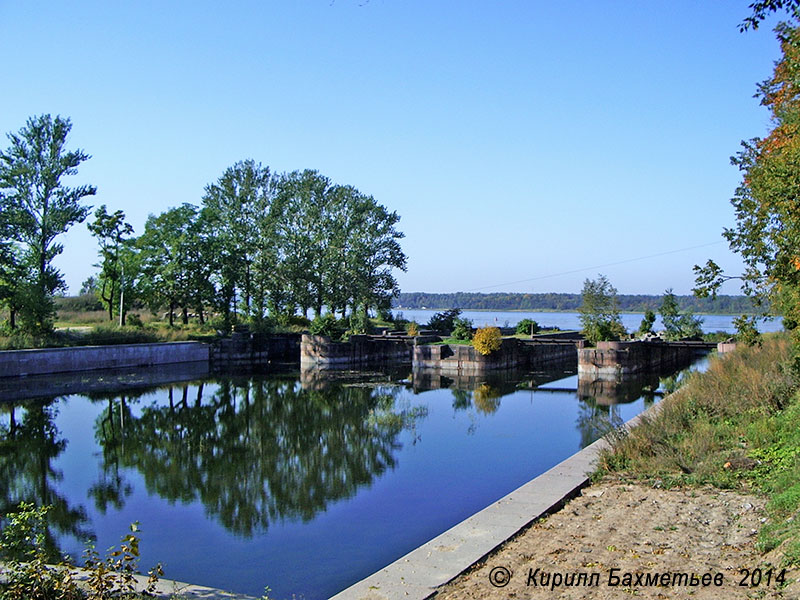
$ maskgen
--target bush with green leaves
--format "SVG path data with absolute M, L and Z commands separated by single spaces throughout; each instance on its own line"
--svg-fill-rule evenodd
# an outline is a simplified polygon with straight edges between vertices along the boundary
M 594 344 L 600 341 L 618 340 L 627 333 L 620 319 L 617 297 L 617 291 L 605 276 L 599 275 L 597 280 L 585 280 L 582 292 L 582 303 L 579 309 L 582 332 L 587 341 Z
M 454 324 L 451 336 L 458 340 L 469 340 L 473 338 L 472 321 L 466 318 L 458 318 L 454 320 Z
M 349 317 L 349 332 L 352 334 L 365 334 L 369 333 L 370 325 L 369 317 L 365 308 L 361 308 L 352 312 Z
M 749 317 L 745 315 L 742 315 L 734 319 L 733 323 L 737 330 L 736 336 L 736 340 L 748 346 L 762 346 L 762 339 L 756 325 L 757 322 L 756 317 Z
M 138 572 L 139 552 L 138 522 L 131 525 L 131 532 L 123 537 L 119 550 L 111 548 L 106 558 L 101 558 L 92 545 L 88 545 L 85 552 L 86 590 L 79 587 L 72 574 L 73 567 L 66 562 L 66 558 L 58 558 L 47 550 L 47 515 L 52 510 L 51 506 L 36 507 L 33 503 L 20 502 L 17 510 L 5 515 L 5 526 L 0 534 L 0 556 L 5 562 L 4 574 L 7 580 L 0 587 L 0 600 L 106 600 L 152 596 L 163 570 L 160 563 L 150 570 L 148 580 L 144 590 L 138 591 L 135 576 Z
M 516 329 L 516 333 L 522 335 L 534 335 L 540 331 L 540 326 L 536 321 L 531 319 L 526 318 L 521 320 L 517 323 Z
M 326 313 L 328 314 L 318 316 L 312 321 L 309 327 L 309 332 L 313 335 L 317 335 L 331 337 L 335 337 L 341 333 L 337 319 L 332 313 Z
M 649 333 L 653 333 L 652 327 L 655 322 L 656 316 L 653 310 L 647 309 L 641 322 L 639 328 L 637 332 L 638 335 L 643 336 Z
M 0 536 L 0 554 L 5 562 L 6 583 L 0 588 L 0 599 L 5 600 L 30 600 L 37 599 L 78 600 L 83 597 L 65 564 L 63 559 L 56 561 L 54 556 L 47 552 L 47 514 L 52 508 L 48 506 L 38 507 L 31 503 L 22 502 L 16 511 L 6 515 L 6 525 Z
M 451 332 L 455 326 L 455 321 L 461 313 L 461 309 L 455 308 L 436 313 L 429 319 L 428 328 L 429 328 L 435 331 L 444 332 Z
M 678 307 L 677 300 L 671 289 L 665 291 L 659 311 L 666 335 L 665 336 L 667 340 L 678 340 L 684 338 L 698 337 L 702 335 L 702 319 L 694 316 L 691 312 L 687 311 L 681 312 Z

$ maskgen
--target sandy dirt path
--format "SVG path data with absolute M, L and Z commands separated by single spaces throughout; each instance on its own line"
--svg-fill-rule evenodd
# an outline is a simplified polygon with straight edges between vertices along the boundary
M 546 598 L 550 599 L 689 598 L 703 599 L 776 598 L 800 598 L 800 585 L 796 582 L 799 572 L 785 571 L 785 579 L 792 584 L 782 588 L 775 580 L 782 570 L 767 563 L 771 560 L 778 561 L 777 553 L 765 556 L 755 549 L 756 533 L 764 520 L 763 499 L 734 492 L 709 488 L 664 490 L 642 485 L 607 481 L 589 487 L 559 511 L 538 522 L 503 546 L 484 562 L 440 589 L 437 600 Z M 669 580 L 668 585 L 652 585 L 656 576 L 661 584 Z M 699 585 L 691 586 L 693 573 Z M 624 580 L 625 572 L 630 574 L 630 582 Z M 743 585 L 746 568 L 750 573 Z M 709 585 L 702 584 L 704 574 Z

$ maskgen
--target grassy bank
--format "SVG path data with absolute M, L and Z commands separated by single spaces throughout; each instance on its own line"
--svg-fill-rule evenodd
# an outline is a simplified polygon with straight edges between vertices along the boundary
M 9 335 L 0 335 L 0 350 L 7 350 L 66 347 L 96 345 L 106 345 L 197 340 L 203 341 L 218 337 L 213 330 L 191 326 L 183 327 L 155 326 L 133 327 L 120 327 L 112 325 L 97 325 L 95 326 L 85 326 L 55 331 L 46 335 L 34 335 L 20 332 Z
M 655 486 L 693 486 L 709 484 L 721 488 L 732 488 L 763 494 L 767 497 L 768 520 L 760 532 L 759 545 L 764 552 L 782 545 L 781 552 L 787 564 L 800 565 L 800 495 L 800 396 L 797 376 L 790 367 L 790 344 L 787 335 L 766 336 L 762 347 L 741 348 L 730 355 L 713 358 L 707 372 L 693 374 L 679 393 L 667 399 L 659 412 L 629 433 L 616 439 L 611 450 L 601 453 L 598 475 L 612 474 L 626 478 L 646 481 Z

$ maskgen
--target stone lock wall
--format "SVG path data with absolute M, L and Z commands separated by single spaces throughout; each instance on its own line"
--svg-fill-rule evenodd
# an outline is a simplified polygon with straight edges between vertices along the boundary
M 210 357 L 213 370 L 218 371 L 232 369 L 251 369 L 265 366 L 275 362 L 296 362 L 300 354 L 300 334 L 259 334 L 246 332 L 234 332 L 231 337 L 218 340 L 212 343 Z
M 389 363 L 410 362 L 412 358 L 412 346 L 410 342 L 403 338 L 378 336 L 354 335 L 346 342 L 334 341 L 326 336 L 303 334 L 300 344 L 300 354 L 301 366 L 305 367 L 314 366 L 322 368 L 354 368 L 372 366 Z
M 690 362 L 696 352 L 695 348 L 666 343 L 634 341 L 632 342 L 599 342 L 595 348 L 583 348 L 578 350 L 578 369 L 579 375 L 601 378 L 614 378 L 650 370 L 665 368 Z

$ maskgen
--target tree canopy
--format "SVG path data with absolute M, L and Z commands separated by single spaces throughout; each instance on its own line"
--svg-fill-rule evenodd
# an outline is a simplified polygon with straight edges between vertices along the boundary
M 725 280 L 741 278 L 743 291 L 765 306 L 769 303 L 775 312 L 784 315 L 786 325 L 793 329 L 800 320 L 800 212 L 798 202 L 800 198 L 800 30 L 796 24 L 781 23 L 776 29 L 783 56 L 776 64 L 772 77 L 758 85 L 758 96 L 771 113 L 773 128 L 764 139 L 756 138 L 742 143 L 743 148 L 732 160 L 742 174 L 742 180 L 731 201 L 735 211 L 736 225 L 722 232 L 732 250 L 741 255 L 746 268 L 741 275 L 728 275 L 711 259 L 703 267 L 695 266 L 696 280 L 695 292 L 700 296 L 714 295 Z
M 621 322 L 617 300 L 617 290 L 604 275 L 599 275 L 596 280 L 585 279 L 582 295 L 582 303 L 579 309 L 581 322 L 585 338 L 592 344 L 601 341 L 617 340 L 626 333 Z
M 16 134 L 8 134 L 10 145 L 5 151 L 0 151 L 0 221 L 0 278 L 5 282 L 1 294 L 12 314 L 19 309 L 25 328 L 37 331 L 46 331 L 52 328 L 53 303 L 52 294 L 66 286 L 60 273 L 51 262 L 64 248 L 54 240 L 73 225 L 84 220 L 92 207 L 81 204 L 82 198 L 95 194 L 95 188 L 90 185 L 67 187 L 63 182 L 64 177 L 76 174 L 78 166 L 90 156 L 81 150 L 67 150 L 66 143 L 72 125 L 69 119 L 47 115 L 29 118 L 25 126 Z

